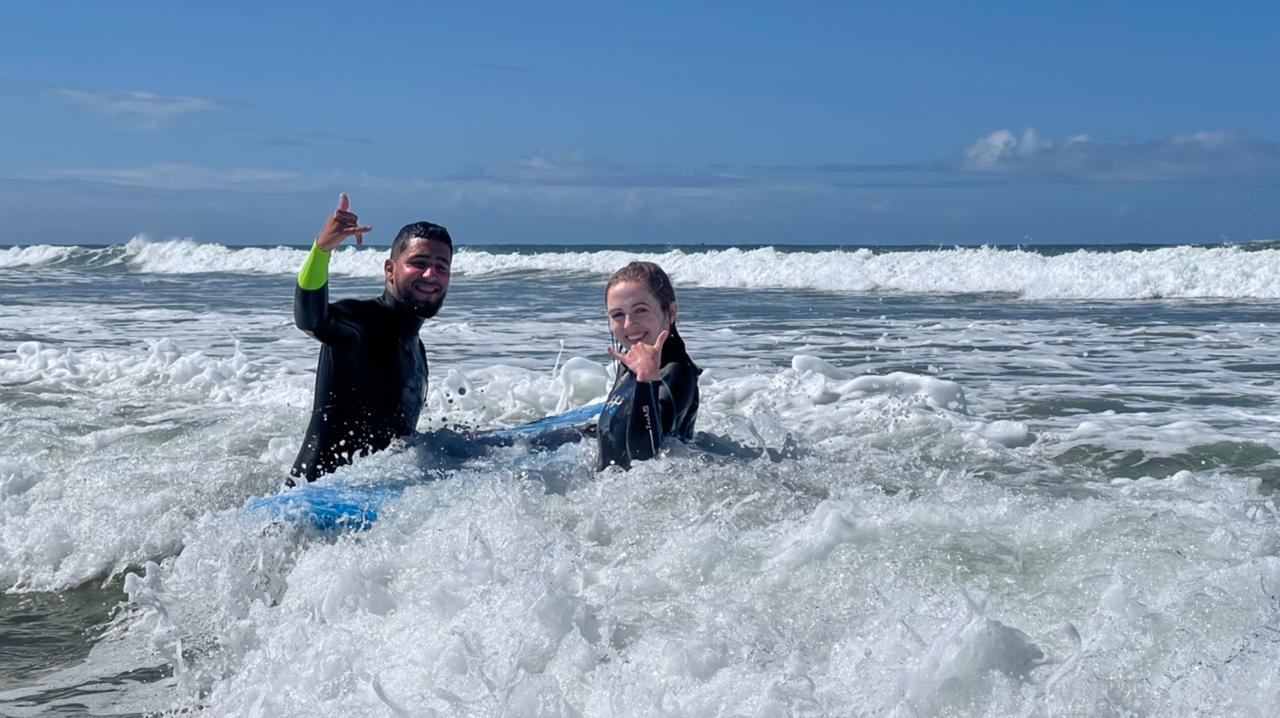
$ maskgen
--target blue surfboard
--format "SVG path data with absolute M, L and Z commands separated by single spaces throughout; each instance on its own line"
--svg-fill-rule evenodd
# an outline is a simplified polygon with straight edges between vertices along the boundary
M 548 433 L 569 429 L 579 429 L 594 423 L 598 418 L 603 407 L 603 403 L 596 403 L 508 428 L 489 431 L 483 436 L 500 438 L 515 441 L 522 439 L 533 439 Z
M 268 515 L 323 532 L 332 532 L 367 529 L 377 520 L 381 506 L 385 501 L 399 497 L 405 489 L 405 485 L 341 486 L 314 486 L 309 484 L 290 489 L 276 495 L 252 499 L 245 506 L 246 511 Z
M 363 485 L 333 485 L 319 486 L 304 484 L 276 495 L 252 499 L 245 506 L 246 511 L 257 514 L 264 514 L 323 532 L 358 531 L 368 529 L 377 519 L 384 503 L 399 497 L 407 487 L 417 482 L 400 480 L 383 484 Z M 513 427 L 484 432 L 477 437 L 477 446 L 533 442 L 567 430 L 583 429 L 596 421 L 603 404 L 592 404 L 560 414 L 547 417 Z

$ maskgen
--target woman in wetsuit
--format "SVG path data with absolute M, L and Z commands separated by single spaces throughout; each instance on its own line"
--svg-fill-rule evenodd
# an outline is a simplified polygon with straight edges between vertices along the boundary
M 684 343 L 676 327 L 677 307 L 675 292 L 668 275 L 656 264 L 649 262 L 633 262 L 614 273 L 606 287 L 606 304 L 613 343 L 609 350 L 619 363 L 617 379 L 600 415 L 597 430 L 599 447 L 598 470 L 614 465 L 629 469 L 631 462 L 653 458 L 671 437 L 687 442 L 693 436 L 699 401 L 697 379 L 700 371 L 687 354 Z

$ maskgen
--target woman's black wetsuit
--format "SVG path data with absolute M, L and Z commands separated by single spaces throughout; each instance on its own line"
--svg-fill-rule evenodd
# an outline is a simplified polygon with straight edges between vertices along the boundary
M 674 328 L 662 348 L 660 381 L 638 382 L 633 371 L 620 364 L 619 375 L 600 415 L 597 429 L 599 449 L 598 470 L 614 465 L 629 469 L 631 462 L 653 458 L 664 445 L 669 436 L 688 442 L 693 436 L 699 402 L 697 379 L 701 371 L 688 356 L 683 342 Z
M 427 394 L 428 366 L 424 347 L 418 335 L 423 320 L 387 293 L 376 299 L 328 302 L 327 283 L 316 289 L 305 289 L 299 284 L 296 289 L 294 307 L 295 325 L 323 343 L 318 363 L 313 408 L 306 436 L 290 474 L 311 481 L 352 461 L 353 457 L 384 449 L 396 438 L 410 435 L 415 429 Z

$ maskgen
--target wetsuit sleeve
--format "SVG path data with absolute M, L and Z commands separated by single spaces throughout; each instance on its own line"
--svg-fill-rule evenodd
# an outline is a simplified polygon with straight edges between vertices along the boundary
M 697 372 L 685 364 L 673 362 L 662 367 L 660 380 L 652 382 L 637 382 L 632 406 L 626 428 L 628 457 L 633 461 L 653 458 L 664 445 L 666 437 L 672 434 L 679 422 L 689 410 L 696 395 Z
M 333 306 L 328 301 L 328 268 L 330 253 L 314 244 L 299 273 L 294 302 L 294 318 L 297 327 L 325 344 L 340 346 L 350 346 L 359 341 L 359 332 L 353 325 L 340 319 L 333 310 Z

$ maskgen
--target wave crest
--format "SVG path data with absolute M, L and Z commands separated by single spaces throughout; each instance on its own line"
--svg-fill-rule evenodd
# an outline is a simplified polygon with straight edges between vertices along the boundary
M 693 248 L 643 252 L 610 249 L 575 251 L 459 248 L 454 264 L 455 276 L 482 277 L 535 272 L 606 277 L 629 261 L 648 260 L 663 266 L 678 285 L 716 288 L 779 289 L 896 294 L 997 294 L 1030 300 L 1267 299 L 1280 297 L 1280 286 L 1272 279 L 1280 273 L 1280 248 L 1248 246 L 1197 247 L 1177 246 L 1120 250 L 1083 248 L 1059 254 L 1041 249 L 1007 249 L 991 247 L 900 250 L 845 249 L 783 250 L 775 248 Z M 130 271 L 155 274 L 233 273 L 292 275 L 298 271 L 309 249 L 297 247 L 234 247 L 185 239 L 154 241 L 140 235 L 123 245 L 104 249 L 43 245 L 0 249 L 0 269 L 59 264 L 124 264 Z M 348 246 L 333 253 L 329 271 L 333 276 L 381 277 L 387 249 Z

